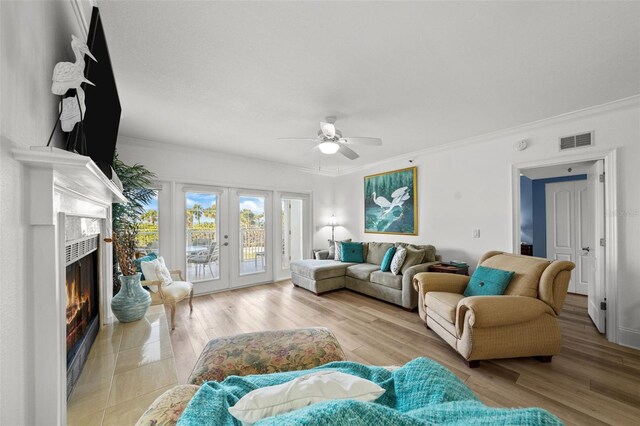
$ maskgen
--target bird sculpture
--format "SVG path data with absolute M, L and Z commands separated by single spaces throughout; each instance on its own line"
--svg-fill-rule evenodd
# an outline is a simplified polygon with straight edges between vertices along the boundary
M 88 55 L 91 59 L 97 62 L 96 58 L 91 53 L 87 45 L 76 36 L 72 35 L 71 47 L 75 55 L 75 62 L 60 62 L 55 65 L 52 78 L 53 81 L 51 90 L 53 94 L 59 95 L 63 95 L 70 89 L 76 89 L 80 88 L 80 84 L 84 82 L 88 84 L 95 85 L 84 77 L 84 69 L 85 65 L 84 58 L 84 54 Z
M 85 92 L 80 88 L 76 88 L 77 96 L 72 96 L 64 98 L 61 102 L 59 107 L 61 110 L 60 117 L 61 127 L 64 132 L 71 132 L 76 124 L 81 121 L 85 115 L 86 110 L 85 101 Z

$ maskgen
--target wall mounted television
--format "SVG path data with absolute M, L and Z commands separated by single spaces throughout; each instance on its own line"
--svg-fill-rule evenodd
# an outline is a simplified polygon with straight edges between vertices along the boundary
M 112 175 L 111 169 L 116 145 L 121 114 L 121 106 L 112 67 L 107 43 L 98 7 L 93 7 L 87 42 L 89 49 L 98 61 L 96 62 L 85 56 L 85 77 L 96 85 L 94 86 L 84 83 L 82 87 L 86 95 L 85 100 L 86 112 L 81 125 L 77 123 L 68 140 L 72 142 L 67 147 L 67 149 L 75 149 L 80 154 L 89 156 L 100 168 L 105 175 L 111 179 Z

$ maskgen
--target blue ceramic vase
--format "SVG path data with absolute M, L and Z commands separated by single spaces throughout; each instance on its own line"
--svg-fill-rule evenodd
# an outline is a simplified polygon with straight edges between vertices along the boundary
M 136 321 L 144 317 L 151 303 L 151 295 L 141 285 L 140 281 L 141 277 L 141 272 L 135 275 L 129 276 L 120 275 L 121 290 L 111 299 L 111 307 L 114 314 L 119 321 L 124 323 L 129 322 Z

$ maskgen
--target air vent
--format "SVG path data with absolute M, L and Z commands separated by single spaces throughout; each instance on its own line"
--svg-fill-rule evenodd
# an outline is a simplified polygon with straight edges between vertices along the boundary
M 76 240 L 67 242 L 65 248 L 65 265 L 68 265 L 84 257 L 93 251 L 97 250 L 98 244 L 98 235 L 91 236 Z
M 560 151 L 570 149 L 589 146 L 593 146 L 593 132 L 589 132 L 580 134 L 568 136 L 560 138 Z

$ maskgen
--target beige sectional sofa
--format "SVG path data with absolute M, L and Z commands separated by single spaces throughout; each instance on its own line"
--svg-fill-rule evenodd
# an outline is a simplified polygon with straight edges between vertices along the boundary
M 426 272 L 429 266 L 439 262 L 440 258 L 436 253 L 435 247 L 431 245 L 411 245 L 403 243 L 391 243 L 369 242 L 364 244 L 365 263 L 356 263 L 344 262 L 328 259 L 308 259 L 291 262 L 291 279 L 294 285 L 319 294 L 338 289 L 345 288 L 371 296 L 403 307 L 407 309 L 415 309 L 418 305 L 418 295 L 412 284 L 413 276 L 420 272 Z M 408 247 L 414 250 L 425 250 L 425 255 L 417 265 L 402 267 L 401 274 L 395 275 L 391 272 L 382 272 L 380 266 L 385 253 L 392 246 L 399 246 Z

